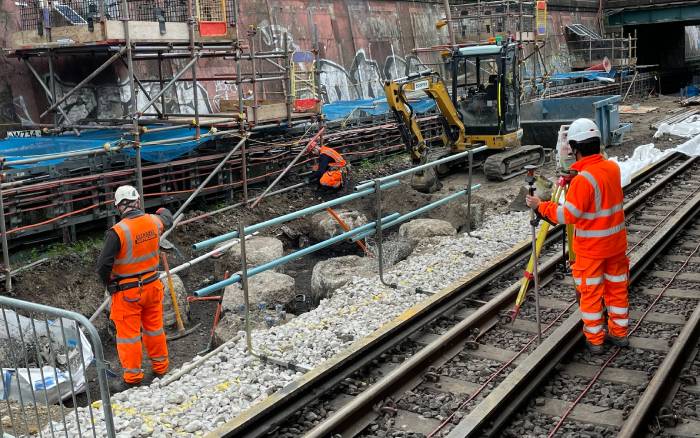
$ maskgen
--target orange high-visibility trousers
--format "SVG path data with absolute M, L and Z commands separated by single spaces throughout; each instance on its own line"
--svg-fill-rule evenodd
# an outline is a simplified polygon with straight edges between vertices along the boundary
M 124 381 L 128 383 L 138 383 L 145 377 L 141 368 L 142 360 L 142 340 L 145 345 L 154 373 L 161 375 L 166 373 L 169 365 L 166 338 L 163 327 L 163 310 L 162 305 L 164 293 L 164 288 L 161 281 L 157 280 L 140 288 L 134 288 L 112 294 L 112 305 L 110 317 L 114 322 L 116 327 L 116 341 L 118 354 L 122 365 Z
M 603 303 L 606 307 L 608 318 L 607 325 L 609 334 L 616 337 L 626 337 L 629 323 L 628 312 L 629 258 L 623 253 L 619 255 L 604 259 L 593 259 L 577 255 L 576 260 L 572 268 L 572 272 L 577 289 L 580 294 L 580 310 L 583 322 L 583 332 L 589 342 L 594 345 L 599 345 L 603 343 L 605 336 L 605 319 L 603 313 Z
M 336 188 L 340 188 L 343 184 L 343 174 L 342 170 L 336 169 L 330 169 L 324 173 L 319 181 L 321 185 L 325 187 Z

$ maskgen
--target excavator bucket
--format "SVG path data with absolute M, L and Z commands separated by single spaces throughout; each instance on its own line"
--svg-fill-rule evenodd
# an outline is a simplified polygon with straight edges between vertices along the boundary
M 414 174 L 412 178 L 411 183 L 412 188 L 419 192 L 426 193 L 432 193 L 438 191 L 443 185 L 439 182 L 437 174 L 434 168 L 430 168 L 418 173 Z

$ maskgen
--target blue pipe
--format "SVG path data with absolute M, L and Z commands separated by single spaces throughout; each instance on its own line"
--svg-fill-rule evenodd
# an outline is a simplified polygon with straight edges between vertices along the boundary
M 294 212 L 283 215 L 245 228 L 244 233 L 248 235 L 267 227 L 277 225 L 313 213 L 374 193 L 374 187 L 341 197 Z M 233 231 L 222 235 L 199 242 L 193 245 L 194 250 L 198 250 L 210 247 L 218 243 L 239 237 L 237 231 Z M 399 185 L 400 181 L 391 181 L 380 186 L 381 190 L 385 190 Z
M 271 269 L 337 243 L 352 237 L 367 230 L 374 228 L 376 222 L 369 223 L 303 249 L 251 269 L 247 271 L 248 278 L 267 270 Z M 194 295 L 199 297 L 208 295 L 215 291 L 238 282 L 241 280 L 240 274 L 234 274 L 233 276 L 198 290 L 194 292 Z M 382 219 L 382 221 L 392 221 L 399 217 L 399 213 L 394 213 Z
M 484 151 L 489 148 L 486 146 L 481 146 L 476 148 L 438 159 L 434 161 L 410 168 L 394 174 L 379 178 L 380 183 L 383 183 L 397 179 L 438 165 L 464 158 L 468 158 L 469 154 L 476 154 Z M 355 188 L 355 190 L 363 190 L 374 185 L 374 181 L 369 181 L 358 184 Z
M 426 205 L 408 213 L 407 213 L 387 222 L 382 221 L 382 229 L 392 227 L 413 218 L 443 205 L 459 197 L 467 194 L 468 190 L 465 189 L 447 196 L 437 201 Z M 370 230 L 352 238 L 351 241 L 356 241 L 361 240 L 374 234 L 377 230 Z M 480 188 L 482 184 L 477 184 L 472 186 L 471 190 L 474 191 Z

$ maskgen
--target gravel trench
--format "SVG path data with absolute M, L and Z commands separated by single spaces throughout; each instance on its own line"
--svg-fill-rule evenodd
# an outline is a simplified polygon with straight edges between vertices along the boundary
M 426 297 L 424 293 L 416 293 L 416 287 L 426 291 L 437 291 L 470 272 L 479 268 L 509 249 L 529 235 L 528 212 L 513 212 L 508 214 L 492 216 L 471 236 L 464 234 L 454 237 L 432 238 L 422 241 L 412 255 L 389 270 L 386 279 L 399 285 L 398 289 L 385 288 L 377 278 L 355 278 L 328 298 L 323 300 L 317 308 L 294 319 L 285 325 L 253 332 L 253 345 L 255 351 L 311 369 L 346 348 L 353 342 L 367 335 Z M 115 395 L 112 399 L 116 431 L 120 437 L 171 437 L 201 435 L 216 428 L 302 375 L 257 359 L 245 354 L 245 339 L 227 343 L 222 351 L 188 374 L 168 386 L 162 386 L 157 378 L 150 386 L 133 388 Z M 101 410 L 95 409 L 97 436 L 106 432 Z M 80 423 L 87 426 L 91 420 L 86 408 L 78 408 Z M 68 436 L 77 436 L 75 415 L 68 418 Z

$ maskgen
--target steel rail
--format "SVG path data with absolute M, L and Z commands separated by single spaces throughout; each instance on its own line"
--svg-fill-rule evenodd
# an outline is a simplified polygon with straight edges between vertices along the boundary
M 405 313 L 362 340 L 357 342 L 338 356 L 331 358 L 305 375 L 212 432 L 211 436 L 221 436 L 252 437 L 261 436 L 283 422 L 295 412 L 335 386 L 358 370 L 363 368 L 384 353 L 402 342 L 418 330 L 449 310 L 471 294 L 481 289 L 510 270 L 530 255 L 530 240 L 523 242 L 493 262 L 492 267 L 473 274 L 452 284 L 412 309 L 410 316 Z M 675 154 L 638 174 L 625 189 L 628 192 L 636 189 L 652 177 L 666 169 L 681 158 L 683 154 Z M 519 286 L 518 282 L 493 299 L 505 303 L 510 303 Z M 551 230 L 545 244 L 557 241 L 561 238 L 562 226 L 557 226 Z M 557 258 L 547 262 L 542 267 L 543 272 L 547 272 L 564 256 L 560 254 Z M 479 315 L 473 314 L 460 324 L 465 326 L 470 320 L 474 324 Z M 461 329 L 455 328 L 444 335 L 456 336 Z M 425 356 L 431 356 L 434 352 L 426 351 Z M 632 200 L 632 205 L 637 205 L 639 201 Z M 355 417 L 348 421 L 354 421 Z
M 580 315 L 576 312 L 566 321 L 536 350 L 485 399 L 451 431 L 448 438 L 475 436 L 495 436 L 508 421 L 516 410 L 531 397 L 532 393 L 540 387 L 557 364 L 581 342 L 583 335 L 580 329 Z M 693 199 L 679 208 L 678 213 L 656 234 L 648 239 L 639 251 L 632 254 L 630 264 L 630 283 L 636 282 L 642 274 L 673 241 L 678 234 L 700 213 L 700 194 L 696 194 Z M 668 187 L 668 180 L 660 181 L 654 186 Z M 674 174 L 678 175 L 688 168 L 678 168 Z M 660 187 L 656 190 L 644 192 L 651 194 L 658 191 Z M 688 160 L 695 162 L 695 158 Z
M 483 325 L 493 318 L 498 317 L 499 313 L 511 305 L 520 288 L 520 282 L 515 282 L 473 313 L 429 344 L 401 365 L 393 370 L 379 381 L 357 396 L 351 402 L 340 409 L 332 416 L 304 436 L 308 438 L 321 438 L 338 434 L 345 436 L 351 436 L 355 435 L 350 430 L 356 428 L 358 419 L 366 416 L 371 413 L 374 405 L 389 396 L 412 379 L 418 373 L 424 370 L 439 357 L 456 345 L 464 341 L 470 336 L 472 329 Z M 554 273 L 556 268 L 563 260 L 563 254 L 558 253 L 542 264 L 540 272 L 543 277 Z M 526 249 L 530 249 L 530 240 Z
M 700 306 L 698 304 L 676 339 L 668 354 L 647 386 L 644 392 L 629 415 L 618 434 L 618 438 L 631 438 L 644 435 L 648 431 L 647 427 L 653 414 L 658 411 L 668 393 L 673 386 L 673 380 L 679 373 L 700 339 Z M 687 266 L 691 257 L 698 253 L 700 249 L 699 243 L 678 271 L 679 272 Z M 673 278 L 667 284 L 659 296 L 672 284 Z
M 529 255 L 530 245 L 529 241 L 524 241 L 509 252 L 499 257 L 494 264 L 495 268 L 487 269 L 471 274 L 430 297 L 422 303 L 388 323 L 341 354 L 324 362 L 318 367 L 213 432 L 213 436 L 260 436 L 282 422 L 296 411 L 339 383 L 343 380 L 407 338 L 439 316 L 452 309 L 465 298 L 486 286 L 512 269 Z M 562 227 L 555 227 L 546 241 L 551 242 L 560 240 Z
M 307 438 L 319 438 L 336 434 L 347 436 L 353 435 L 350 430 L 357 430 L 356 425 L 358 419 L 370 414 L 375 404 L 390 396 L 400 387 L 430 365 L 434 359 L 468 337 L 472 329 L 495 317 L 506 306 L 510 304 L 520 286 L 519 282 L 512 285 L 471 315 L 434 341 L 374 385 L 359 395 L 329 418 L 307 434 Z M 576 335 L 580 319 L 577 313 L 561 324 L 567 330 L 557 342 L 548 339 L 543 345 L 551 345 L 554 349 L 546 356 L 551 359 L 547 369 L 547 373 L 563 358 L 565 353 L 579 341 Z M 628 212 L 638 207 L 643 200 L 665 187 L 672 178 L 686 171 L 695 159 L 689 159 L 669 176 L 664 178 L 625 205 L 625 211 Z M 542 275 L 549 275 L 557 264 L 562 262 L 564 254 L 560 253 L 546 262 L 542 268 Z M 659 171 L 652 167 L 632 185 L 632 190 Z M 523 391 L 517 395 L 525 401 L 528 391 Z M 527 388 L 532 391 L 539 386 L 532 384 Z M 561 326 L 554 333 L 562 333 Z

